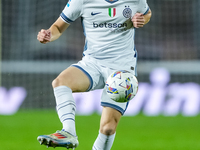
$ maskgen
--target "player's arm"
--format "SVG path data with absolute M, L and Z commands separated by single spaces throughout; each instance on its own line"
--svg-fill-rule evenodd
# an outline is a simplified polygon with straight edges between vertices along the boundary
M 142 27 L 149 22 L 152 15 L 152 13 L 150 9 L 149 9 L 147 13 L 145 15 L 141 13 L 136 13 L 132 18 L 133 26 L 136 28 L 141 28 Z
M 59 17 L 52 25 L 49 29 L 45 30 L 46 29 L 42 29 L 38 34 L 37 37 L 38 41 L 39 41 L 44 44 L 49 43 L 47 42 L 51 42 L 58 39 L 67 28 L 68 28 L 69 24 L 65 22 Z

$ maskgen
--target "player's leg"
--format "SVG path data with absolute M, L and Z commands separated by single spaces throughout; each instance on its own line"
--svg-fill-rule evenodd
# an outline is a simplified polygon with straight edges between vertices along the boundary
M 100 124 L 100 128 L 98 136 L 93 146 L 93 150 L 110 150 L 114 141 L 116 132 L 116 129 L 121 117 L 127 109 L 128 103 L 122 103 L 116 102 L 109 98 L 109 97 L 106 91 L 106 88 L 103 89 L 101 100 L 101 106 L 103 106 L 103 107 Z M 104 80 L 113 72 L 116 70 L 105 69 L 103 68 L 102 72 L 104 73 Z
M 115 132 L 120 119 L 122 115 L 119 111 L 110 107 L 103 107 L 101 118 L 100 125 L 100 132 L 108 136 L 111 135 L 113 135 Z
M 59 74 L 57 78 L 53 80 L 52 84 L 53 88 L 55 88 L 61 86 L 65 86 L 69 87 L 72 91 L 73 92 L 83 92 L 87 91 L 90 85 L 90 81 L 88 77 L 84 71 L 76 67 L 72 66 L 73 67 L 70 67 L 65 70 Z
M 102 116 L 101 114 L 100 128 L 98 136 L 93 146 L 93 150 L 110 150 L 114 141 L 117 126 L 122 115 L 119 111 L 110 107 L 103 107 Z
M 74 148 L 78 146 L 78 142 L 76 134 L 75 123 L 75 115 L 76 105 L 74 99 L 72 95 L 72 92 L 82 92 L 87 91 L 90 85 L 90 81 L 87 73 L 80 69 L 76 67 L 69 67 L 69 68 L 63 71 L 52 83 L 52 85 L 54 89 L 54 93 L 56 101 L 56 107 L 59 118 L 63 125 L 63 130 L 62 130 L 50 135 L 43 135 L 38 137 L 39 142 L 42 144 L 49 146 L 56 147 L 56 146 L 61 147 Z
M 52 83 L 52 85 L 54 89 L 54 93 L 56 101 L 57 106 L 56 107 L 59 118 L 63 125 L 63 129 L 68 132 L 72 134 L 72 135 L 76 135 L 75 124 L 75 115 L 76 105 L 74 99 L 72 95 L 72 92 L 86 92 L 90 84 L 90 82 L 86 74 L 81 70 L 76 67 L 69 67 L 69 68 L 63 71 Z

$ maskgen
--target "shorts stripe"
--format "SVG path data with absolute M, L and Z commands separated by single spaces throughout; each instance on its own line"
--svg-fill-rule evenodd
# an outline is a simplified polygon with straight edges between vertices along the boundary
M 129 102 L 127 102 L 126 107 L 124 111 L 125 112 L 126 111 L 129 104 Z
M 101 106 L 111 107 L 112 108 L 117 110 L 118 111 L 123 115 L 126 109 L 124 111 L 121 107 L 120 107 L 116 105 L 105 102 L 101 102 Z M 127 108 L 128 104 L 127 104 L 126 108 Z
M 77 68 L 84 72 L 89 79 L 90 81 L 90 85 L 87 91 L 90 91 L 91 90 L 93 86 L 93 82 L 92 78 L 88 72 L 87 72 L 81 67 L 77 65 L 72 65 L 72 66 Z

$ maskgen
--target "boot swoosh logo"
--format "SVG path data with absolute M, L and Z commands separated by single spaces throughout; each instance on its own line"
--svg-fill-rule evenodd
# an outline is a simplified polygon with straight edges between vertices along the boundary
M 101 13 L 102 12 L 96 12 L 98 13 L 91 12 L 92 17 L 93 16 Z

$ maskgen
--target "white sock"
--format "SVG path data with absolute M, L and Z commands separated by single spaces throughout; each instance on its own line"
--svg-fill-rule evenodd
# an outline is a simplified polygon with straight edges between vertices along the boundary
M 66 86 L 61 86 L 54 88 L 54 93 L 56 101 L 56 107 L 59 118 L 63 125 L 63 129 L 68 132 L 75 136 L 76 136 L 75 121 L 75 117 L 76 105 L 74 99 L 72 95 L 72 90 Z
M 103 134 L 99 131 L 99 134 L 93 146 L 92 150 L 110 150 L 113 144 L 115 136 L 116 133 L 115 133 L 112 135 L 108 136 Z

